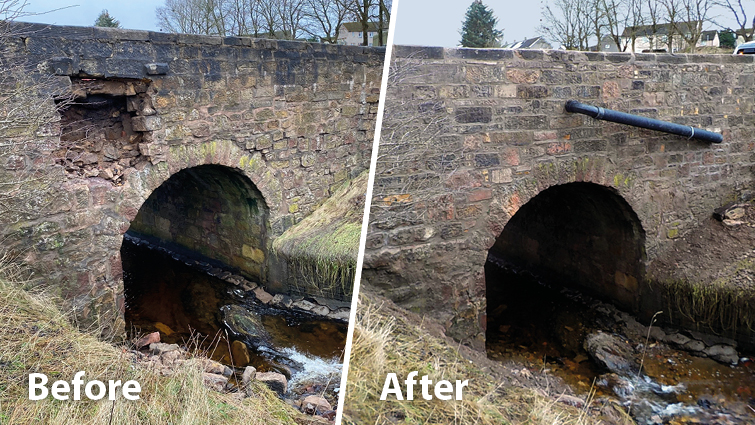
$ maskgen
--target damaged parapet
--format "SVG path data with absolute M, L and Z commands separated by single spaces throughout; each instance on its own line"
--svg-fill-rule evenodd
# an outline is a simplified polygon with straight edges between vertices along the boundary
M 277 264 L 269 277 L 271 287 L 285 287 L 289 294 L 316 296 L 338 300 L 350 300 L 353 288 L 364 207 L 364 196 L 367 186 L 368 173 L 365 171 L 359 176 L 343 185 L 321 206 L 310 215 L 294 226 L 290 228 L 274 241 L 272 246 Z

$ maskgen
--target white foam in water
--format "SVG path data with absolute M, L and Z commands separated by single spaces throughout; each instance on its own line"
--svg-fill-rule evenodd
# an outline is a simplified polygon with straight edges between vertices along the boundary
M 340 383 L 340 377 L 343 365 L 340 363 L 338 358 L 326 359 L 309 355 L 298 351 L 294 348 L 284 348 L 280 350 L 285 356 L 294 361 L 299 363 L 303 366 L 301 371 L 295 372 L 292 376 L 289 382 L 289 388 L 294 388 L 302 383 L 316 383 L 326 385 L 329 383 Z

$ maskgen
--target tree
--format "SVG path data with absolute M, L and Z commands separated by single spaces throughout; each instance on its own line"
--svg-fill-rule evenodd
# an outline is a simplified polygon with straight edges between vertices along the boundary
M 487 48 L 490 47 L 500 47 L 500 41 L 503 35 L 502 31 L 496 29 L 497 19 L 489 9 L 483 4 L 481 0 L 475 0 L 467 10 L 461 32 L 461 43 L 463 47 Z
M 590 38 L 595 34 L 591 30 L 591 20 L 592 14 L 589 12 L 591 0 L 555 0 L 555 1 L 547 3 L 542 12 L 542 17 L 543 25 L 538 28 L 539 31 L 547 35 L 548 38 L 561 44 L 566 50 L 588 50 Z
M 120 26 L 119 21 L 113 18 L 105 8 L 100 14 L 96 20 L 93 26 L 102 27 L 119 28 Z
M 714 4 L 725 9 L 733 15 L 739 27 L 740 28 L 736 31 L 734 43 L 736 43 L 736 35 L 742 35 L 745 41 L 752 41 L 755 31 L 755 16 L 753 16 L 752 22 L 748 22 L 747 9 L 753 6 L 748 4 L 749 7 L 744 6 L 747 3 L 753 3 L 752 0 L 716 0 Z M 747 27 L 748 23 L 752 26 L 748 29 Z M 727 28 L 729 26 L 718 25 Z
M 727 48 L 732 49 L 736 47 L 736 35 L 733 30 L 728 30 L 720 31 L 719 34 L 720 48 Z

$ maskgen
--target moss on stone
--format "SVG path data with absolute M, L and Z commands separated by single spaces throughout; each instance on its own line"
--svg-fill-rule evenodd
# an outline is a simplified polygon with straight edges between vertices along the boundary
M 273 252 L 290 267 L 296 277 L 290 284 L 301 293 L 316 294 L 336 298 L 350 298 L 352 291 L 358 253 L 368 173 L 365 171 L 358 177 L 341 185 L 317 210 L 297 224 L 291 227 L 273 242 Z

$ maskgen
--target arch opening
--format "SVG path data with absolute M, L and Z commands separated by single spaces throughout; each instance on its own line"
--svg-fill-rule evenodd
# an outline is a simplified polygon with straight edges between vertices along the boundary
M 581 337 L 577 335 L 583 324 L 593 320 L 577 298 L 583 294 L 607 301 L 625 310 L 636 311 L 645 265 L 645 235 L 638 217 L 627 202 L 613 189 L 593 183 L 578 182 L 553 186 L 541 192 L 520 208 L 508 222 L 489 251 L 485 269 L 487 300 L 487 347 L 489 355 L 515 347 L 526 347 L 528 352 L 542 356 L 577 358 L 583 354 Z
M 231 272 L 244 278 L 251 284 L 263 285 L 267 274 L 268 240 L 269 221 L 267 207 L 261 194 L 246 176 L 228 167 L 215 165 L 202 165 L 180 171 L 161 184 L 142 205 L 125 236 L 121 249 L 126 303 L 125 317 L 128 331 L 153 328 L 157 322 L 164 338 L 177 341 L 195 331 L 212 336 L 220 327 L 220 307 L 229 301 L 226 296 L 227 283 L 211 276 L 195 276 L 197 267 L 216 275 Z M 171 259 L 180 259 L 179 264 L 171 265 Z
M 235 369 L 239 377 L 245 366 L 252 365 L 259 371 L 282 373 L 288 380 L 289 393 L 294 395 L 307 383 L 316 382 L 332 389 L 340 382 L 341 358 L 346 336 L 346 324 L 282 308 L 265 289 L 278 264 L 271 253 L 272 242 L 269 210 L 262 195 L 250 179 L 236 169 L 218 165 L 201 165 L 180 171 L 161 184 L 142 205 L 125 236 L 121 249 L 124 282 L 126 331 L 133 338 L 158 330 L 161 342 L 185 344 Z

